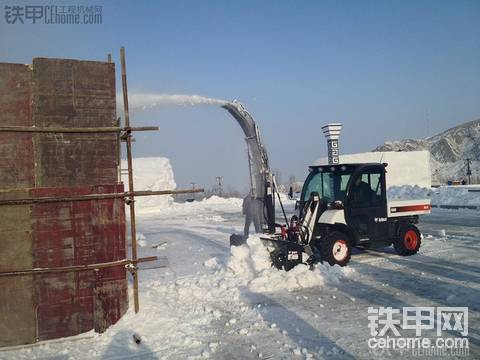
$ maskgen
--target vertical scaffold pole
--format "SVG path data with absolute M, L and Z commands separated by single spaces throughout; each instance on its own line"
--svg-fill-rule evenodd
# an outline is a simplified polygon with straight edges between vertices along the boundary
M 136 224 L 135 217 L 135 205 L 133 191 L 134 193 L 133 175 L 132 152 L 132 140 L 129 132 L 126 137 L 126 146 L 129 189 L 131 195 L 129 199 L 130 215 L 131 242 L 132 260 L 137 260 Z M 125 48 L 121 46 L 120 51 L 121 67 L 124 110 L 125 126 L 126 128 L 130 127 L 127 84 L 126 71 Z M 136 266 L 133 270 L 133 283 L 134 303 L 135 313 L 138 313 L 139 309 L 138 280 L 138 272 Z

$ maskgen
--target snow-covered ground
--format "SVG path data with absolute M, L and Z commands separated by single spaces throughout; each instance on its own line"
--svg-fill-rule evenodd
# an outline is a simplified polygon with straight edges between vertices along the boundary
M 480 211 L 435 209 L 432 215 L 423 217 L 420 226 L 425 236 L 419 254 L 411 257 L 398 257 L 391 248 L 364 251 L 356 250 L 349 265 L 344 268 L 317 265 L 312 272 L 302 265 L 287 273 L 270 268 L 267 252 L 255 236 L 251 236 L 246 246 L 229 249 L 229 234 L 243 232 L 242 200 L 213 197 L 206 200 L 183 204 L 164 202 L 155 209 L 150 204 L 137 214 L 139 256 L 158 255 L 159 261 L 142 264 L 140 275 L 140 313 L 134 314 L 132 300 L 129 311 L 119 322 L 102 334 L 89 333 L 76 337 L 8 351 L 0 351 L 0 359 L 177 359 L 200 358 L 230 359 L 373 358 L 399 358 L 399 352 L 373 354 L 366 345 L 371 332 L 368 327 L 368 307 L 443 306 L 469 306 L 470 358 L 480 358 L 480 263 Z M 288 213 L 293 214 L 293 201 L 286 204 Z M 141 338 L 141 344 L 135 344 L 134 335 Z M 430 329 L 426 334 L 435 337 Z
M 197 358 L 208 357 L 223 359 L 270 358 L 371 358 L 366 341 L 369 336 L 367 324 L 367 310 L 369 306 L 469 306 L 471 357 L 479 356 L 479 321 L 480 269 L 478 260 L 480 253 L 480 214 L 474 211 L 462 212 L 439 210 L 431 218 L 425 217 L 421 226 L 425 237 L 420 253 L 412 257 L 398 257 L 390 248 L 380 251 L 357 251 L 346 269 L 319 265 L 313 272 L 301 266 L 287 273 L 269 268 L 264 248 L 251 236 L 248 246 L 230 251 L 228 244 L 230 234 L 242 230 L 241 200 L 215 198 L 189 204 L 174 204 L 163 212 L 138 215 L 138 230 L 140 234 L 140 256 L 157 255 L 161 259 L 153 264 L 146 264 L 140 275 L 140 313 L 135 315 L 132 309 L 115 325 L 102 334 L 89 333 L 87 338 L 48 343 L 19 350 L 0 352 L 0 359 L 52 358 L 57 359 Z M 134 341 L 133 334 L 140 336 L 142 341 L 138 346 Z M 463 225 L 451 224 L 454 218 Z

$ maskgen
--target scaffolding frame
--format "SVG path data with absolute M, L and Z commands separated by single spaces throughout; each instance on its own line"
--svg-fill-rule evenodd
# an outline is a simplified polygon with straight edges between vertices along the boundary
M 34 197 L 0 200 L 0 206 L 26 205 L 30 204 L 64 202 L 89 201 L 107 199 L 123 199 L 130 209 L 131 255 L 131 259 L 127 258 L 110 262 L 49 268 L 39 268 L 20 270 L 9 270 L 0 272 L 0 277 L 22 276 L 35 274 L 92 271 L 96 272 L 100 269 L 119 266 L 124 266 L 133 275 L 133 289 L 135 313 L 139 313 L 138 274 L 138 264 L 158 260 L 157 256 L 137 258 L 137 251 L 135 201 L 135 196 L 157 196 L 177 194 L 204 192 L 203 188 L 180 190 L 135 191 L 133 177 L 132 133 L 136 131 L 159 131 L 157 126 L 130 127 L 125 54 L 125 47 L 120 47 L 120 54 L 125 126 L 120 126 L 120 118 L 117 119 L 117 126 L 111 127 L 95 127 L 73 128 L 64 127 L 6 126 L 0 127 L 0 133 L 22 132 L 35 133 L 117 133 L 118 160 L 120 165 L 121 156 L 120 151 L 122 141 L 126 143 L 127 168 L 129 187 L 128 191 L 117 193 L 91 194 L 73 196 L 53 197 Z M 118 164 L 119 168 L 117 181 L 121 181 L 121 170 Z M 112 61 L 109 53 L 108 62 Z

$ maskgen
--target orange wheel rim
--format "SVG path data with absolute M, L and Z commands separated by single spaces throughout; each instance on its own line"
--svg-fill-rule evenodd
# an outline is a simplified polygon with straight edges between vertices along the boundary
M 404 243 L 405 247 L 409 250 L 414 250 L 417 248 L 418 242 L 418 237 L 417 233 L 413 230 L 408 230 L 405 235 L 404 238 Z

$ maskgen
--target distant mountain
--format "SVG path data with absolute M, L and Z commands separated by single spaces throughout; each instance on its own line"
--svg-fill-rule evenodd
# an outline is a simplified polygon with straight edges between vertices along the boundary
M 382 145 L 377 147 L 374 151 L 402 151 L 429 150 L 431 154 L 431 164 L 433 181 L 444 183 L 449 180 L 458 180 L 467 179 L 465 161 L 468 158 L 472 159 L 471 167 L 472 171 L 472 182 L 480 183 L 480 119 L 465 123 L 449 129 L 437 135 L 424 139 L 407 139 L 396 141 L 387 141 Z

